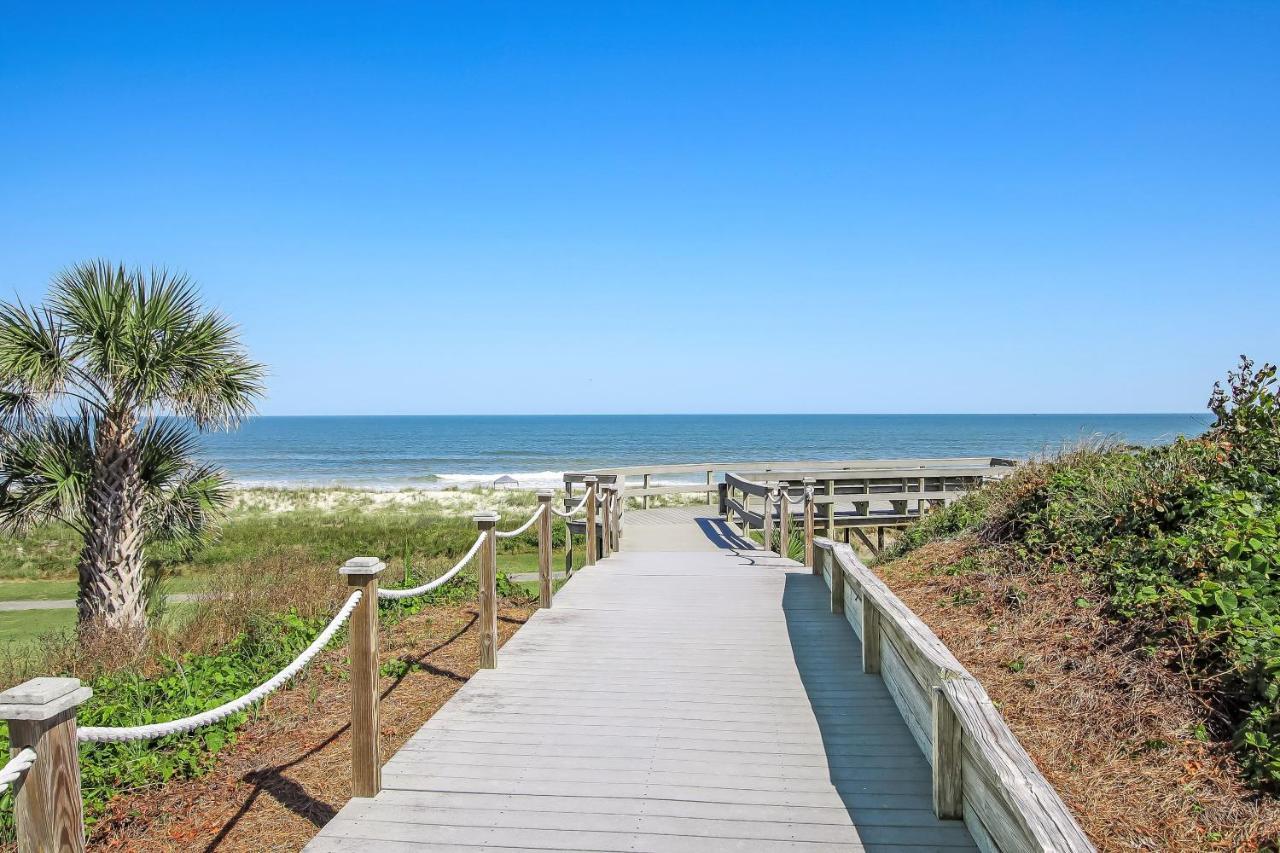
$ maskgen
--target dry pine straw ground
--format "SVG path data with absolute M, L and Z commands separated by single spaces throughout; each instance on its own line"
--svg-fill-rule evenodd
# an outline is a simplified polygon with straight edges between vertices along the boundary
M 1227 743 L 1207 743 L 1194 738 L 1195 725 L 1210 718 L 1171 659 L 1151 658 L 1100 613 L 1097 600 L 1074 573 L 1038 569 L 1009 571 L 1013 559 L 998 551 L 963 541 L 931 545 L 877 569 L 886 582 L 940 637 L 987 690 L 1011 728 L 1100 850 L 1270 850 L 1280 836 L 1280 803 L 1242 786 Z M 979 559 L 980 571 L 952 576 L 944 572 L 969 553 Z
M 238 741 L 219 756 L 215 769 L 199 779 L 175 781 L 146 791 L 117 796 L 108 806 L 108 815 L 91 830 L 90 849 L 120 851 L 295 851 L 304 846 L 350 797 L 349 689 L 341 675 L 345 667 L 345 649 L 332 649 L 321 656 L 295 685 L 268 698 L 265 708 L 241 730 Z M 477 613 L 473 606 L 434 607 L 408 618 L 382 634 L 381 662 L 399 658 L 415 664 L 403 677 L 381 677 L 381 751 L 384 762 L 477 671 L 478 657 Z M 505 642 L 532 613 L 530 608 L 503 607 L 499 612 L 500 642 Z

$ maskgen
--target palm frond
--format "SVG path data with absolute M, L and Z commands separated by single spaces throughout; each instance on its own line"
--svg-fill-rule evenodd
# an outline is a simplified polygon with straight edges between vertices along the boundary
M 138 437 L 138 454 L 139 476 L 145 487 L 152 490 L 161 490 L 171 487 L 192 465 L 191 458 L 197 452 L 199 445 L 195 434 L 184 421 L 174 418 L 160 418 L 147 421 L 140 430 Z
M 44 417 L 16 430 L 0 430 L 0 528 L 22 530 L 54 520 L 63 520 L 78 530 L 83 529 L 83 502 L 93 468 L 92 413 L 82 409 L 79 417 Z
M 0 393 L 0 429 L 9 430 L 22 429 L 38 417 L 41 409 L 42 397 L 22 388 L 1 388 Z
M 72 266 L 55 277 L 50 296 L 51 311 L 62 320 L 67 336 L 72 340 L 68 350 L 71 357 L 83 362 L 87 373 L 103 386 L 112 386 L 124 360 L 131 319 L 131 307 L 134 301 L 131 279 L 123 265 L 113 266 L 103 259 Z
M 147 489 L 145 518 L 148 526 L 148 539 L 152 541 L 162 540 L 174 542 L 185 548 L 192 548 L 207 543 L 215 533 L 231 500 L 231 490 L 223 472 L 211 465 L 189 465 L 163 489 Z
M 73 367 L 68 351 L 68 341 L 57 318 L 50 312 L 30 309 L 19 302 L 0 304 L 0 384 L 10 396 L 3 405 L 6 411 L 29 414 L 43 402 L 64 389 Z

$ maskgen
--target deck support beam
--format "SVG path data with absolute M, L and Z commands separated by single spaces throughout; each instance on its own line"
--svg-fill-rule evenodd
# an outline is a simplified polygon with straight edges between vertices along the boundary
M 815 522 L 814 479 L 806 478 L 803 482 L 805 487 L 804 498 L 804 559 L 805 565 L 811 568 L 815 574 L 821 573 L 816 563 L 814 549 Z
M 537 491 L 537 497 L 541 513 L 538 523 L 538 563 L 540 608 L 552 608 L 553 600 L 552 557 L 552 527 L 553 519 L 551 502 L 555 493 L 550 488 Z
M 932 689 L 932 765 L 933 803 L 935 815 L 941 819 L 963 819 L 963 729 L 951 703 L 942 687 L 937 686 Z
M 18 853 L 41 853 L 48 851 L 79 853 L 85 849 L 85 841 L 76 718 L 76 709 L 93 695 L 91 688 L 81 686 L 79 679 L 44 677 L 32 679 L 0 694 L 0 719 L 7 721 L 11 754 L 16 757 L 25 747 L 34 750 L 37 758 L 23 777 L 13 782 Z
M 498 642 L 497 625 L 496 560 L 496 527 L 499 517 L 496 512 L 484 511 L 473 516 L 480 534 L 486 539 L 479 550 L 478 576 L 479 580 L 478 600 L 480 645 L 480 656 L 479 669 L 492 669 L 496 667 L 496 655 Z
M 586 507 L 585 526 L 586 552 L 585 565 L 594 567 L 598 558 L 597 524 L 598 508 L 598 479 L 593 476 L 584 477 L 584 484 L 586 488 Z
M 378 605 L 379 576 L 386 565 L 375 557 L 357 557 L 349 560 L 338 571 L 347 578 L 348 587 L 361 590 L 362 596 L 351 617 L 349 632 L 350 680 L 352 713 L 351 722 L 352 797 L 374 797 L 381 788 L 381 770 L 379 748 L 380 723 Z
M 880 673 L 880 664 L 881 634 L 880 629 L 880 611 L 864 588 L 861 599 L 862 649 L 862 668 L 864 673 Z

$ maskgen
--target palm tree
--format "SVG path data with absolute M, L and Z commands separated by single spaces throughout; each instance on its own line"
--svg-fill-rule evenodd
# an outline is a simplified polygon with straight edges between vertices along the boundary
M 194 545 L 209 536 L 230 495 L 222 472 L 195 459 L 196 431 L 231 426 L 253 412 L 255 400 L 262 393 L 263 367 L 249 360 L 231 321 L 202 307 L 196 289 L 186 276 L 162 270 L 129 270 L 100 260 L 73 266 L 56 277 L 44 307 L 27 307 L 20 302 L 0 304 L 0 528 L 17 532 L 55 519 L 67 523 L 84 538 L 79 560 L 78 620 L 81 628 L 142 629 L 146 624 L 143 578 L 144 544 L 166 538 Z

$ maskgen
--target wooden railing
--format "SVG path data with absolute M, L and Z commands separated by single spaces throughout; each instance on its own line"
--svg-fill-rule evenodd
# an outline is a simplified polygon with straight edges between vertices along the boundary
M 347 622 L 350 661 L 352 797 L 373 797 L 381 787 L 379 752 L 379 599 L 399 599 L 424 594 L 451 581 L 474 559 L 478 561 L 479 667 L 494 668 L 498 656 L 497 540 L 518 535 L 537 524 L 540 604 L 552 607 L 554 590 L 551 572 L 553 516 L 569 518 L 582 512 L 589 563 L 596 563 L 597 554 L 606 557 L 618 547 L 620 499 L 612 484 L 600 488 L 594 476 L 584 480 L 585 495 L 578 508 L 554 509 L 552 490 L 538 491 L 538 508 L 519 528 L 499 532 L 497 512 L 476 513 L 477 539 L 460 561 L 437 579 L 410 589 L 379 589 L 379 576 L 386 567 L 377 557 L 355 557 L 338 569 L 350 591 L 344 604 L 306 650 L 280 672 L 250 692 L 210 710 L 179 720 L 133 727 L 77 727 L 76 709 L 93 695 L 77 678 L 35 678 L 0 694 L 0 719 L 8 724 L 12 759 L 0 772 L 0 789 L 12 784 L 19 853 L 83 850 L 85 842 L 78 743 L 141 741 L 193 731 L 251 707 L 298 675 Z
M 753 529 L 763 530 L 766 537 L 781 522 L 778 495 L 783 489 L 795 507 L 806 489 L 812 489 L 816 504 L 815 525 L 832 539 L 842 529 L 847 543 L 853 534 L 874 554 L 884 549 L 885 530 L 908 525 L 926 514 L 1013 470 L 1010 460 L 961 458 L 934 460 L 880 460 L 863 463 L 844 463 L 841 469 L 813 470 L 796 463 L 775 470 L 751 475 L 736 471 L 725 473 L 719 512 L 729 521 L 738 523 L 745 533 Z M 874 533 L 875 542 L 867 535 L 868 528 Z
M 565 569 L 567 574 L 573 571 L 573 538 L 580 535 L 585 541 L 586 565 L 593 565 L 598 557 L 604 557 L 619 549 L 623 530 L 624 502 L 616 477 L 609 474 L 565 473 L 565 508 L 575 504 L 579 485 L 583 490 L 583 500 L 592 483 L 598 491 L 605 510 L 596 516 L 599 520 L 593 527 L 584 521 L 567 521 L 565 543 Z M 608 534 L 603 535 L 607 526 Z
M 1040 851 L 1044 853 L 1084 853 L 1095 849 L 1071 813 L 1019 743 L 982 687 L 941 641 L 859 558 L 850 545 L 814 535 L 820 498 L 812 484 L 802 485 L 799 495 L 790 483 L 766 485 L 730 476 L 733 489 L 763 499 L 767 508 L 758 516 L 763 524 L 764 548 L 786 557 L 793 506 L 798 506 L 804 541 L 803 563 L 826 582 L 830 590 L 830 611 L 845 616 L 861 642 L 863 671 L 880 675 L 916 742 L 931 766 L 934 811 L 940 819 L 962 819 L 982 851 Z
M 849 545 L 836 543 L 826 537 L 814 539 L 814 574 L 820 573 L 829 586 L 831 612 L 844 615 L 862 642 L 862 671 L 879 674 L 932 769 L 934 810 L 939 818 L 962 819 L 981 849 L 993 851 L 1038 851 L 1062 853 L 1095 849 L 1071 813 L 1014 736 L 979 682 L 964 668 L 943 643 L 858 557 Z
M 585 476 L 610 477 L 617 481 L 624 499 L 638 499 L 643 508 L 649 508 L 651 497 L 679 494 L 705 494 L 707 504 L 713 504 L 719 483 L 729 472 L 739 475 L 771 475 L 750 479 L 775 482 L 781 478 L 796 483 L 807 476 L 822 481 L 826 474 L 890 468 L 897 470 L 926 468 L 937 469 L 962 467 L 979 468 L 989 472 L 1014 465 L 1012 460 L 984 457 L 947 457 L 934 459 L 916 458 L 889 460 L 855 460 L 706 462 L 613 467 L 566 474 L 566 483 L 579 482 Z M 701 474 L 705 483 L 654 483 L 660 478 L 666 476 L 686 477 Z

